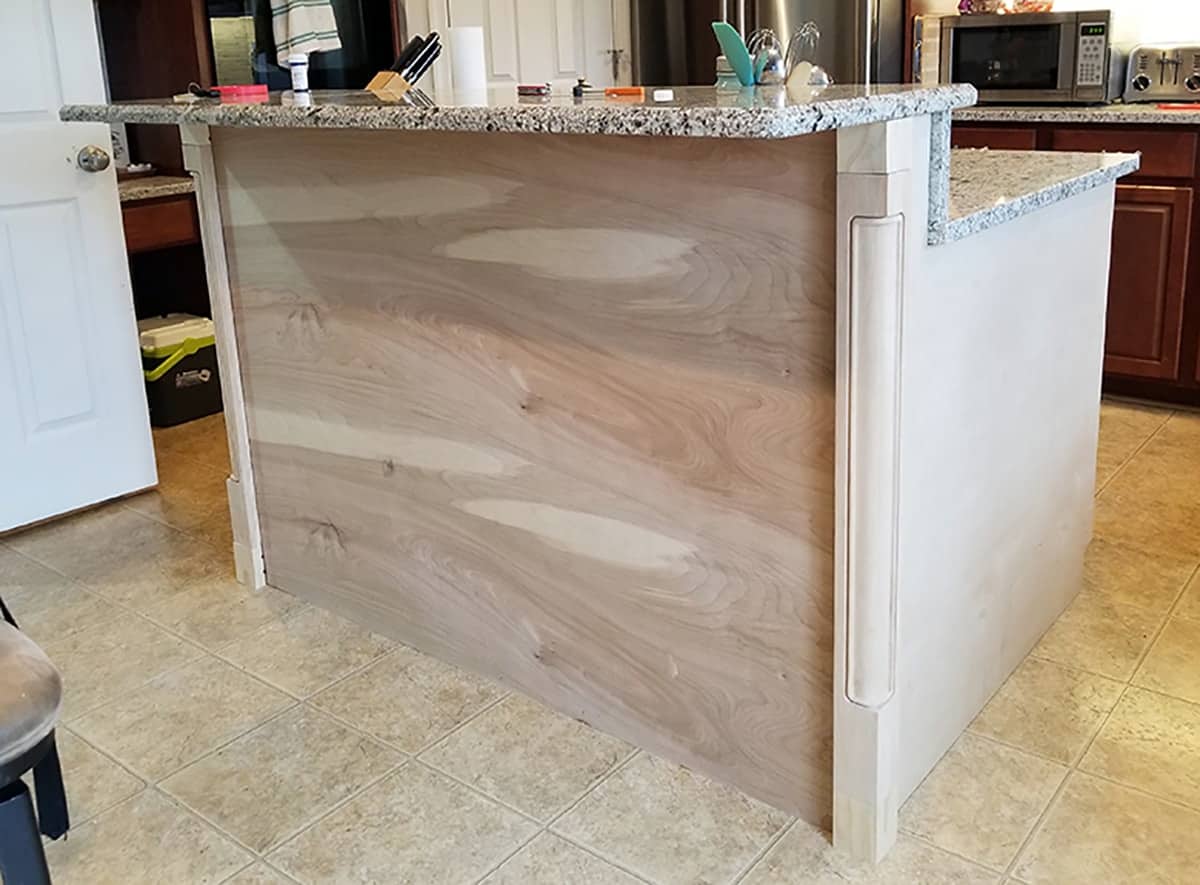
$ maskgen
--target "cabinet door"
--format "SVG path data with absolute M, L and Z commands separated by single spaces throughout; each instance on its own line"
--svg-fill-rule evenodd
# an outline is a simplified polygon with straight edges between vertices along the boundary
M 978 127 L 954 125 L 952 132 L 952 143 L 955 148 L 988 148 L 998 150 L 1035 150 L 1037 145 L 1037 133 L 1035 129 L 1006 127 Z
M 1180 355 L 1193 193 L 1190 187 L 1118 186 L 1114 224 L 1112 262 L 1108 311 L 1105 370 L 1109 373 L 1150 379 L 1177 380 L 1180 370 Z

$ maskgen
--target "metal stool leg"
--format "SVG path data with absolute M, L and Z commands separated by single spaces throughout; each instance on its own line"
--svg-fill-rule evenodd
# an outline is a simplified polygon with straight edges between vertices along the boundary
M 0 788 L 0 877 L 6 885 L 49 885 L 50 879 L 34 809 L 28 789 L 22 781 L 18 780 Z

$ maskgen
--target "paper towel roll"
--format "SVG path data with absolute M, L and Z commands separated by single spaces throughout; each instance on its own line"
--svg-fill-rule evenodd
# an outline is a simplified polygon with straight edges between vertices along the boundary
M 487 79 L 484 34 L 483 28 L 475 26 L 448 27 L 447 36 L 451 59 L 453 86 L 456 92 L 476 92 L 487 89 Z

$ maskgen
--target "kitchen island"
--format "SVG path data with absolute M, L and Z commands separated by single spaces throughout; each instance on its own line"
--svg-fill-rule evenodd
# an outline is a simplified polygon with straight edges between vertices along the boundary
M 1136 156 L 1040 156 L 985 157 L 951 154 L 949 112 L 975 101 L 971 87 L 835 87 L 819 94 L 679 88 L 669 104 L 493 97 L 488 105 L 386 106 L 363 94 L 316 94 L 310 106 L 151 103 L 63 108 L 62 119 L 181 124 L 187 164 L 197 179 L 234 462 L 229 486 L 240 575 L 322 604 L 443 659 L 493 677 L 586 722 L 833 829 L 835 842 L 860 858 L 880 859 L 895 839 L 898 807 L 1077 592 L 1091 520 L 1113 181 L 1136 168 Z

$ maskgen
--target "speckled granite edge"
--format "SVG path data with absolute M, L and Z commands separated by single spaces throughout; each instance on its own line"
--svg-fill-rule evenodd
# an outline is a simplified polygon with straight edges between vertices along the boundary
M 309 107 L 275 104 L 228 104 L 212 103 L 178 104 L 130 103 L 107 105 L 66 105 L 59 111 L 62 121 L 283 128 L 388 129 L 408 131 L 434 131 L 704 137 L 713 138 L 783 138 L 946 111 L 972 104 L 978 97 L 973 87 L 953 85 L 874 95 L 824 99 L 781 106 L 694 106 L 604 103 L 485 106 L 416 107 L 409 105 L 317 105 Z
M 954 119 L 963 122 L 1068 123 L 1087 124 L 1200 126 L 1200 110 L 1163 110 L 1154 105 L 1135 105 L 1114 104 L 1099 106 L 977 106 L 954 111 Z
M 154 176 L 143 179 L 131 179 L 118 184 L 120 202 L 125 203 L 191 193 L 195 192 L 195 182 L 192 178 Z
M 945 221 L 937 225 L 930 224 L 930 245 L 937 245 L 958 241 L 991 228 L 996 227 L 1045 207 L 1112 182 L 1136 171 L 1140 166 L 1141 159 L 1139 155 L 1107 155 L 1113 162 L 1053 182 L 1010 199 L 1003 199 L 999 194 L 994 204 Z M 972 150 L 955 150 L 950 162 L 967 163 L 973 157 L 1004 155 L 1007 162 L 1035 164 L 1054 161 L 1054 155 L 1041 152 L 995 152 Z M 947 205 L 954 200 L 954 191 L 966 187 L 981 187 L 999 191 L 1005 182 L 954 182 L 952 168 L 951 198 Z M 968 199 L 960 195 L 960 203 L 985 204 L 992 202 L 987 195 L 975 193 Z
M 945 229 L 949 221 L 952 144 L 951 134 L 952 124 L 949 112 L 941 112 L 931 116 L 930 130 L 931 138 L 929 173 L 929 216 L 930 242 L 934 244 L 934 231 Z

